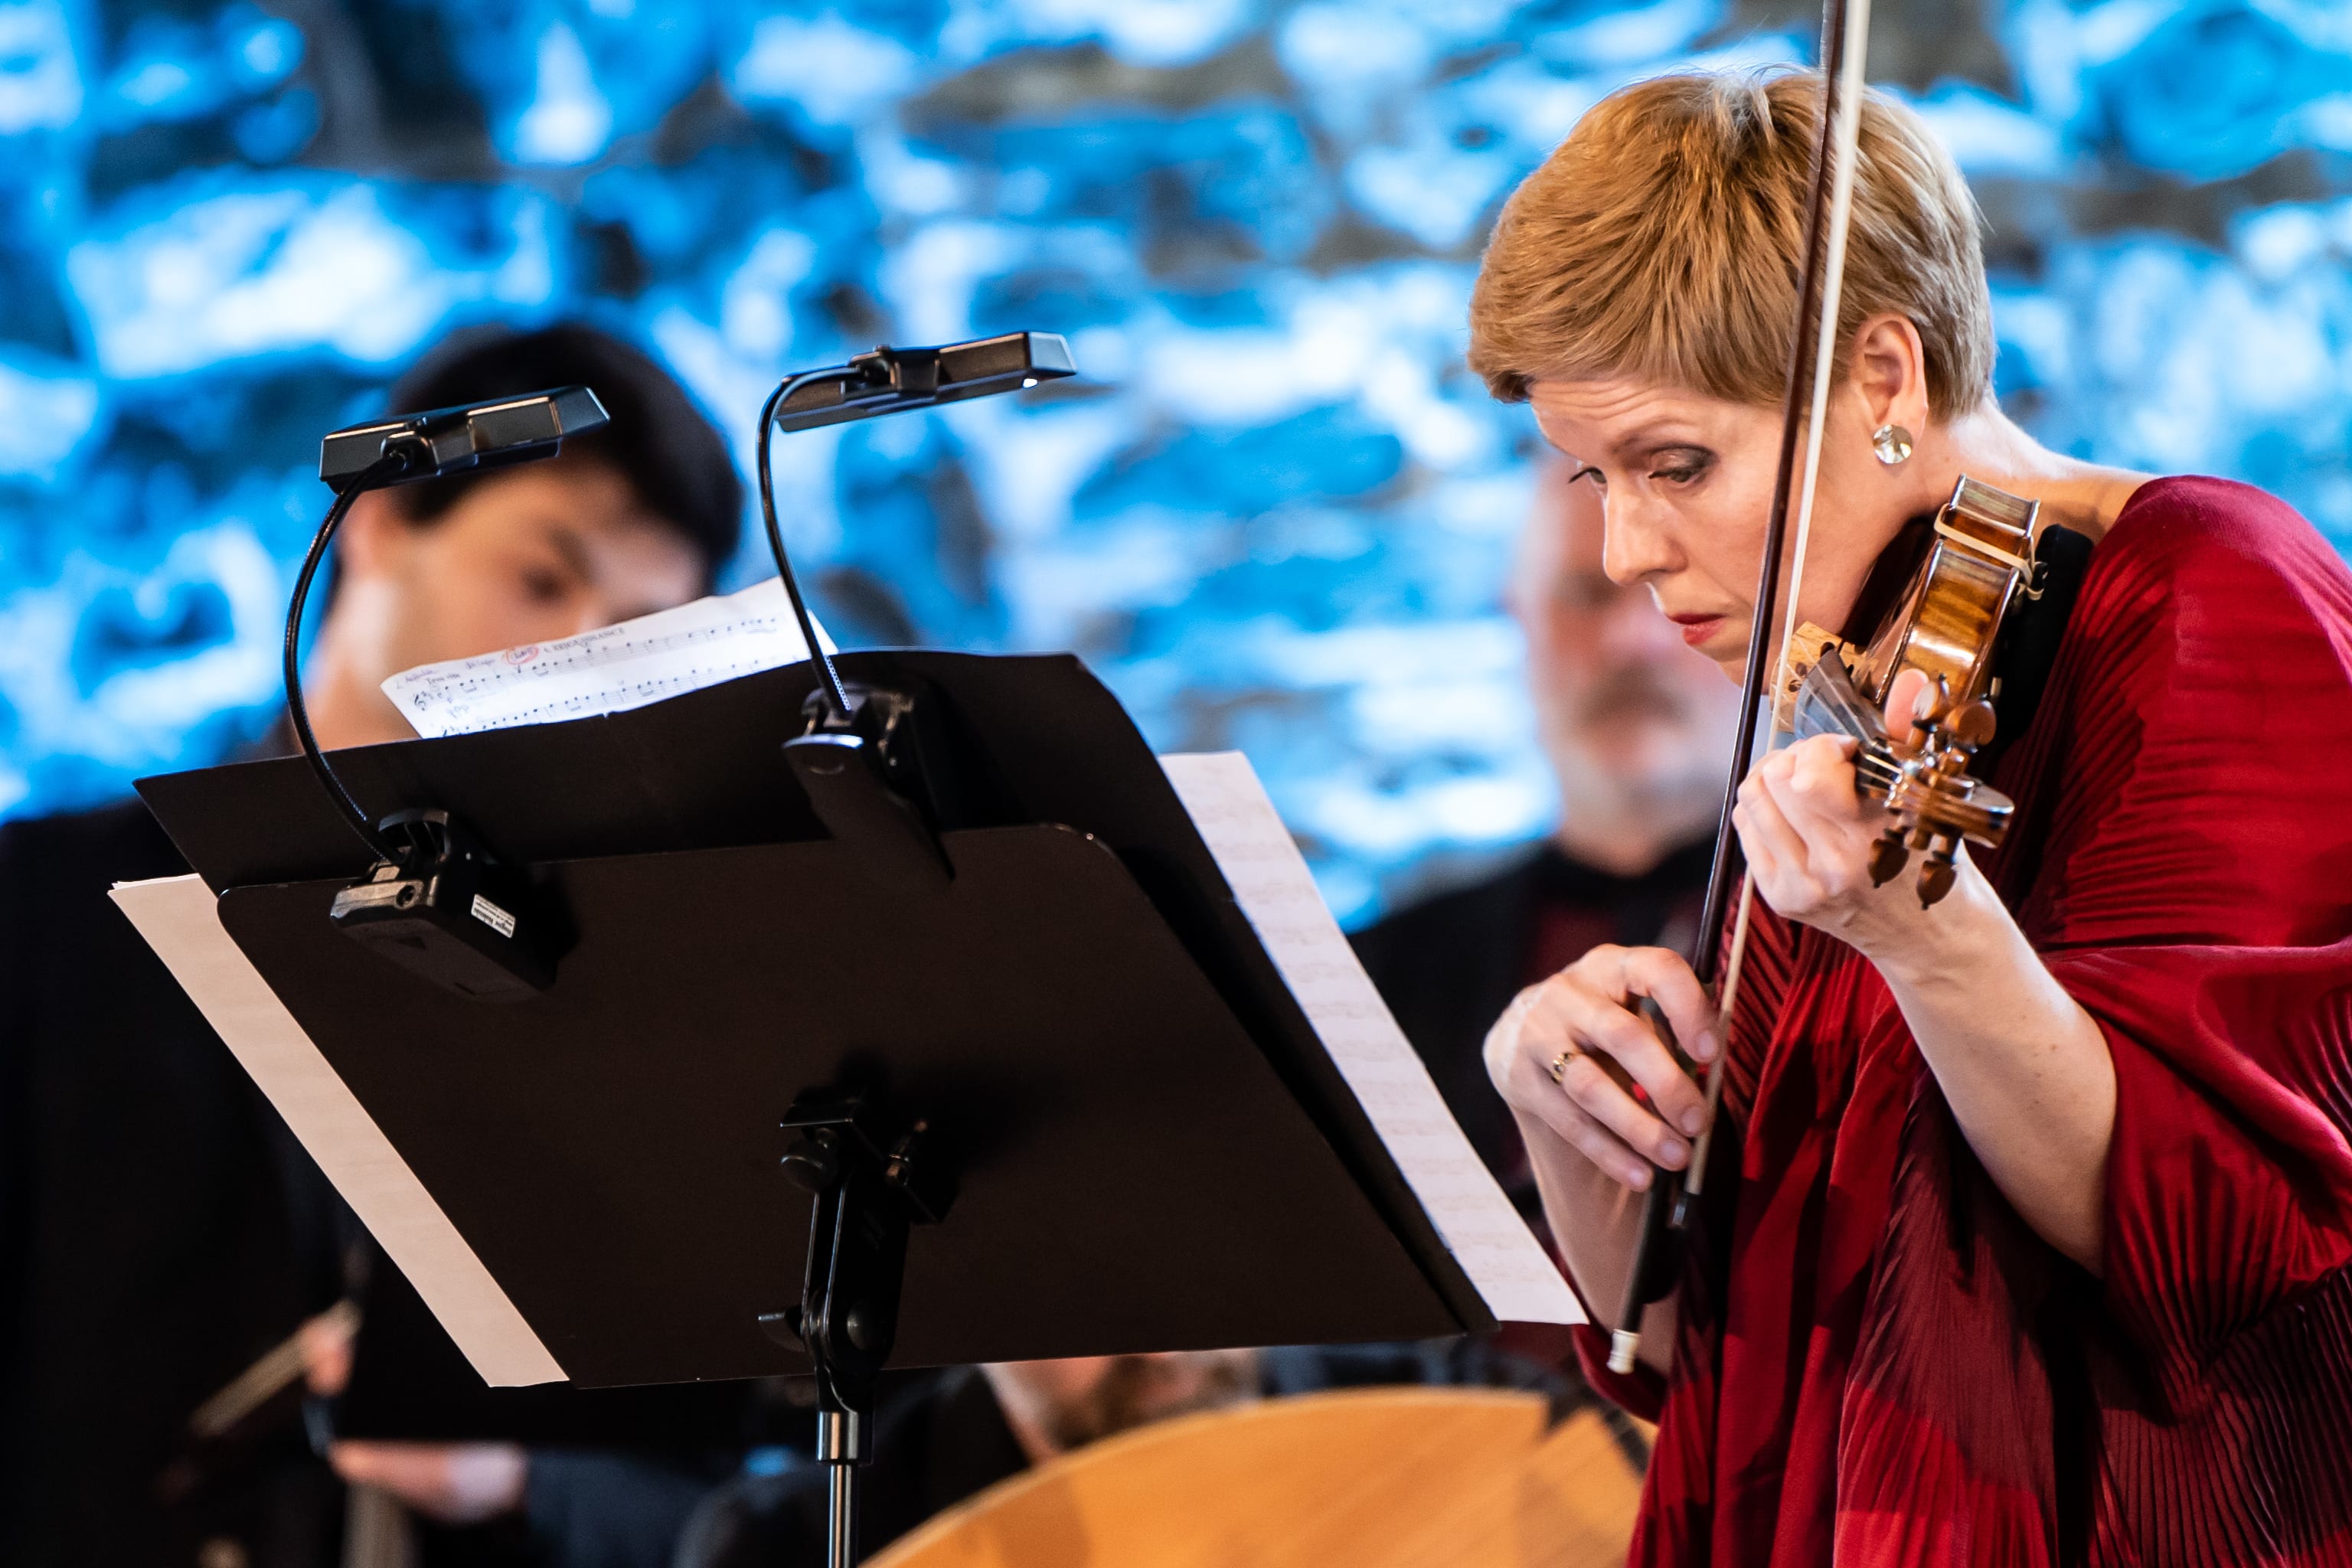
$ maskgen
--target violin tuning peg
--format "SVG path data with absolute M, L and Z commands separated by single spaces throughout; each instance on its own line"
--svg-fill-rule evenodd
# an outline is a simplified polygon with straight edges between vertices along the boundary
M 1956 881 L 1955 843 L 1952 839 L 1939 837 L 1922 865 L 1917 880 L 1917 889 L 1923 910 L 1933 906 L 1948 894 Z
M 1908 858 L 1904 830 L 1899 825 L 1889 829 L 1874 841 L 1869 856 L 1868 869 L 1874 887 L 1883 887 L 1899 874 Z
M 1990 702 L 1979 700 L 1963 706 L 1947 720 L 1944 726 L 1946 732 L 1955 743 L 1971 752 L 1992 741 L 1997 729 L 1997 716 Z
M 1913 706 L 1913 722 L 1923 728 L 1933 728 L 1942 717 L 1949 702 L 1949 689 L 1945 677 L 1937 674 L 1931 682 L 1922 686 Z

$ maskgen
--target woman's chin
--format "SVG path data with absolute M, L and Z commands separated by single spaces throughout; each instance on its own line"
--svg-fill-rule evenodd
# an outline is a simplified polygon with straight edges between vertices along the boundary
M 1727 624 L 1697 649 L 1715 663 L 1733 685 L 1743 685 L 1746 678 L 1748 626 L 1733 626 Z

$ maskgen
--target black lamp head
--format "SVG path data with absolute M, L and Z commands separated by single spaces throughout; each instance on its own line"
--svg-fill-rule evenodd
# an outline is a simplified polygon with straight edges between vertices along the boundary
M 769 543 L 825 700 L 818 729 L 836 730 L 854 725 L 853 702 L 819 637 L 791 565 L 776 512 L 770 450 L 774 433 L 800 431 L 1017 390 L 1076 374 L 1066 339 L 1056 333 L 1020 331 L 943 346 L 901 349 L 883 346 L 854 357 L 847 364 L 803 371 L 786 376 L 770 395 L 760 415 L 756 471 L 761 516 Z
M 554 456 L 564 439 L 606 424 L 609 416 L 591 388 L 569 385 L 483 405 L 452 406 L 335 430 L 322 439 L 319 478 L 339 492 L 376 463 L 394 442 L 405 444 L 415 458 L 407 470 L 386 480 L 394 485 Z
M 1057 333 L 1023 331 L 938 347 L 918 348 L 880 347 L 853 358 L 838 378 L 812 379 L 793 390 L 775 412 L 774 427 L 786 433 L 1017 390 L 1076 373 L 1066 341 Z

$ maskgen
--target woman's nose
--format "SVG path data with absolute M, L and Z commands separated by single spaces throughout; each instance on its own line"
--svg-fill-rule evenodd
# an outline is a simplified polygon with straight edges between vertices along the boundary
M 1612 496 L 1606 504 L 1602 568 L 1607 577 L 1622 586 L 1631 586 L 1674 567 L 1675 563 L 1669 539 L 1637 501 Z

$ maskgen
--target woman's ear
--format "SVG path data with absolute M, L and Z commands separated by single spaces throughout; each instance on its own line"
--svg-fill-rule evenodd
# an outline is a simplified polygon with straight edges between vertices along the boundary
M 1851 362 L 1853 384 L 1860 397 L 1868 428 L 1895 425 L 1916 433 L 1927 425 L 1928 404 L 1924 347 L 1916 324 L 1901 314 L 1882 313 L 1864 320 L 1856 335 Z

